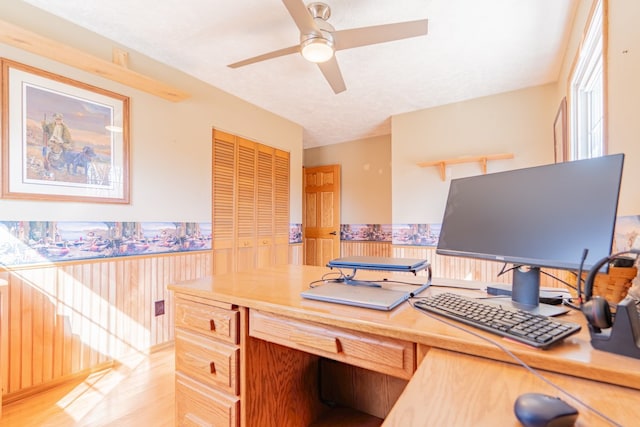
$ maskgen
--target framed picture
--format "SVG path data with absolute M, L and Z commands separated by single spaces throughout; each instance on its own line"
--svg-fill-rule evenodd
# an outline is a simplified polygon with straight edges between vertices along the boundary
M 567 161 L 568 159 L 567 134 L 567 104 L 566 97 L 563 98 L 561 102 L 553 124 L 554 140 L 555 163 Z
M 1 194 L 3 198 L 39 200 L 112 203 L 129 204 L 129 98 L 121 95 L 20 63 L 2 59 L 0 72 L 2 78 L 1 159 L 2 177 Z

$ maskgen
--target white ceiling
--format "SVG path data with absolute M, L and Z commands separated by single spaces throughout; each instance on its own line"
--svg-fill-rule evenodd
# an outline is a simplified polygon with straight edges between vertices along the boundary
M 340 51 L 335 54 L 348 90 L 335 95 L 316 65 L 306 62 L 298 53 L 234 69 L 226 65 L 254 56 L 299 43 L 298 29 L 281 0 L 24 0 L 29 3 L 93 31 L 156 60 L 171 65 L 212 85 L 301 125 L 306 148 L 390 134 L 390 116 L 397 114 L 552 82 L 557 79 L 568 35 L 578 0 L 325 0 L 331 7 L 330 23 L 338 30 L 421 19 L 429 19 L 429 32 L 426 36 Z

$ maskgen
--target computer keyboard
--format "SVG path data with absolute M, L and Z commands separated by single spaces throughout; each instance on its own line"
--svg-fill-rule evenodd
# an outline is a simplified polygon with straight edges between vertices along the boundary
M 560 321 L 553 318 L 535 314 L 503 304 L 493 303 L 450 293 L 442 293 L 436 295 L 424 297 L 415 300 L 414 304 L 416 308 L 462 322 L 468 325 L 520 342 L 539 348 L 546 348 L 579 331 L 581 326 L 575 323 Z

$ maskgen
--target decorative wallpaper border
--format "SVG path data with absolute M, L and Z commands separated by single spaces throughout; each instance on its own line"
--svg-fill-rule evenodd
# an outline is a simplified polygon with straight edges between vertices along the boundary
M 392 244 L 397 245 L 426 246 L 437 246 L 441 228 L 441 224 L 400 224 L 398 225 L 393 225 L 393 233 Z
M 289 233 L 289 244 L 295 244 L 302 243 L 302 226 L 301 222 L 296 224 L 290 224 Z
M 211 249 L 211 223 L 179 222 L 59 222 L 37 221 L 0 221 L 0 265 L 17 265 L 127 256 L 136 255 L 194 251 Z
M 426 246 L 437 246 L 441 225 L 436 224 L 341 224 L 341 241 L 366 241 L 389 242 L 395 245 Z
M 0 265 L 13 266 L 43 263 L 107 258 L 112 257 L 212 250 L 212 224 L 191 222 L 97 222 L 5 221 L 0 221 Z M 289 243 L 302 243 L 302 224 L 290 224 Z
M 0 265 L 8 266 L 138 255 L 212 250 L 212 223 L 180 222 L 58 222 L 36 221 L 0 221 Z M 359 241 L 388 242 L 394 245 L 419 246 L 437 246 L 442 224 L 341 224 L 340 241 Z M 640 215 L 617 217 L 613 252 L 623 251 L 632 248 L 640 249 Z M 289 244 L 302 244 L 302 223 L 291 223 L 289 230 Z
M 342 224 L 340 231 L 340 239 L 343 241 L 376 241 L 380 242 L 391 241 L 392 231 L 392 226 L 388 224 Z
M 612 252 L 619 252 L 631 249 L 640 249 L 640 215 L 628 216 L 618 217 L 616 221 L 614 243 Z
M 395 245 L 420 246 L 437 246 L 442 224 L 341 224 L 341 241 L 366 241 L 389 242 Z M 640 249 L 640 215 L 618 216 L 616 223 L 613 252 L 623 251 L 632 248 Z

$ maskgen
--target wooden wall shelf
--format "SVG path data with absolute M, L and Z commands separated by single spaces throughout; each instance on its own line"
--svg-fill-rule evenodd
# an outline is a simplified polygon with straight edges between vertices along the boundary
M 441 178 L 444 182 L 446 179 L 446 166 L 455 164 L 479 162 L 481 167 L 482 173 L 486 174 L 487 166 L 487 161 L 492 160 L 512 159 L 515 156 L 511 153 L 505 153 L 501 154 L 497 154 L 480 156 L 471 156 L 425 162 L 419 162 L 417 166 L 424 167 L 438 166 Z
M 50 59 L 100 76 L 168 100 L 178 102 L 190 97 L 191 95 L 167 84 L 131 70 L 126 67 L 127 53 L 115 48 L 113 55 L 113 63 L 51 39 L 42 36 L 6 21 L 0 20 L 0 42 Z

